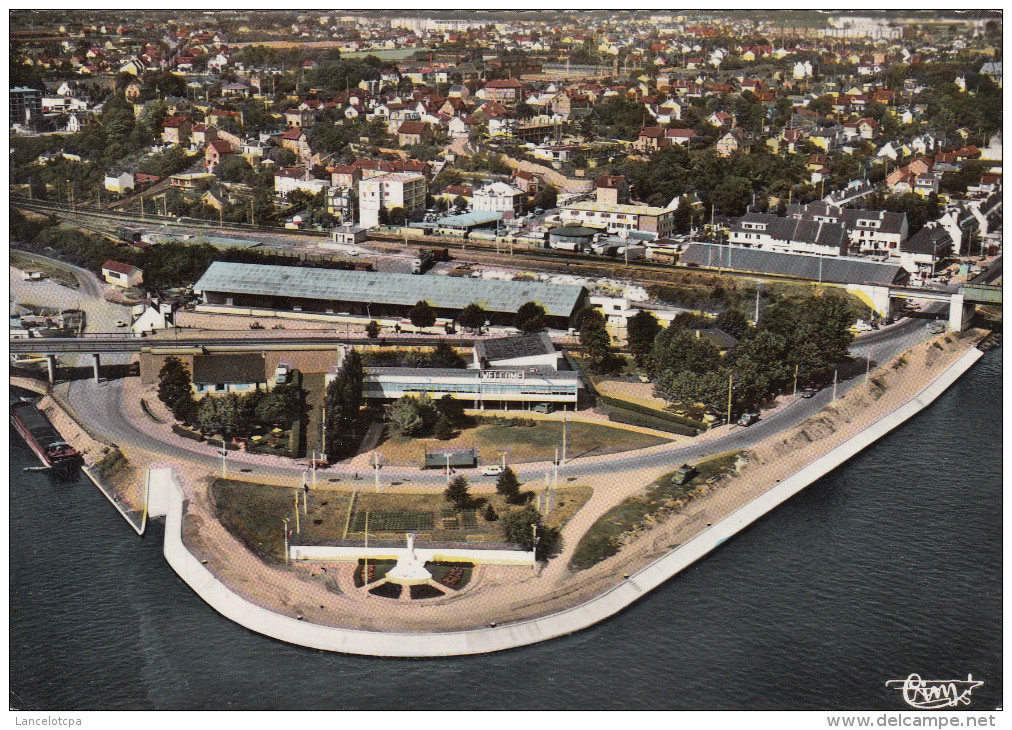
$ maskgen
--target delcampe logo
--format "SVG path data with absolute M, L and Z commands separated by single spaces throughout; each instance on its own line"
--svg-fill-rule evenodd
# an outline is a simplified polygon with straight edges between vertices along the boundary
M 949 680 L 924 680 L 917 673 L 912 673 L 907 678 L 887 681 L 885 686 L 902 690 L 904 702 L 913 707 L 919 709 L 938 709 L 971 704 L 970 696 L 974 689 L 983 685 L 983 681 L 973 679 L 969 673 L 966 680 L 955 679 Z

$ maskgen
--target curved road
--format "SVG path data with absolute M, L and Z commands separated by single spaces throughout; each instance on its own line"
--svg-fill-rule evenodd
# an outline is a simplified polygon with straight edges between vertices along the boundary
M 773 434 L 791 428 L 826 406 L 832 399 L 832 386 L 828 386 L 810 399 L 799 399 L 785 408 L 748 428 L 735 427 L 723 437 L 698 443 L 673 443 L 668 447 L 653 449 L 648 453 L 631 452 L 594 460 L 570 459 L 562 469 L 565 476 L 590 476 L 671 465 L 700 459 L 713 454 L 748 448 Z M 113 443 L 133 444 L 143 449 L 194 462 L 211 469 L 220 467 L 220 460 L 209 446 L 194 444 L 192 450 L 162 441 L 133 428 L 122 411 L 122 380 L 109 381 L 96 385 L 89 379 L 70 383 L 68 398 L 76 412 L 85 417 L 96 432 Z M 850 349 L 855 359 L 848 377 L 841 376 L 837 389 L 838 397 L 863 380 L 868 352 L 872 353 L 872 366 L 888 360 L 926 337 L 926 330 L 921 320 L 907 319 L 885 330 L 870 333 L 856 341 Z M 384 467 L 382 471 L 383 481 L 402 480 L 435 485 L 445 483 L 445 475 L 437 470 L 424 471 L 411 467 Z M 250 473 L 299 480 L 305 472 L 305 466 L 262 466 L 233 461 L 231 466 L 252 469 Z M 524 482 L 544 475 L 545 464 L 536 465 L 517 465 L 513 468 Z M 344 463 L 324 469 L 322 478 L 338 475 L 346 478 L 356 469 Z M 472 482 L 481 480 L 476 473 L 471 473 Z
M 790 429 L 829 404 L 832 399 L 832 386 L 828 386 L 809 399 L 800 399 L 748 428 L 733 426 L 729 433 L 720 438 L 687 444 L 677 443 L 645 453 L 635 452 L 613 455 L 606 459 L 570 459 L 563 468 L 565 476 L 590 476 L 680 464 L 720 453 L 748 448 L 776 433 Z M 96 385 L 90 379 L 70 383 L 68 398 L 75 410 L 87 418 L 94 430 L 111 442 L 133 444 L 146 450 L 197 463 L 212 469 L 220 467 L 220 458 L 211 453 L 211 446 L 193 444 L 192 450 L 161 441 L 133 428 L 122 411 L 122 381 L 109 381 Z M 885 362 L 928 336 L 923 319 L 906 319 L 885 329 L 868 333 L 856 340 L 850 347 L 854 362 L 842 372 L 837 388 L 838 396 L 863 381 L 868 356 L 872 358 L 871 366 Z M 383 481 L 406 480 L 422 484 L 443 484 L 446 476 L 437 470 L 425 471 L 410 467 L 386 467 L 382 469 Z M 254 476 L 258 473 L 297 481 L 303 477 L 305 466 L 253 466 L 240 462 L 233 462 L 233 468 L 240 463 Z M 516 474 L 525 481 L 544 475 L 545 463 L 537 465 L 515 465 Z M 356 469 L 344 463 L 323 470 L 323 478 L 339 474 L 346 477 Z M 1001 272 L 1002 259 L 998 257 L 979 278 L 991 280 Z M 72 267 L 82 281 L 98 286 L 94 275 L 78 267 Z M 937 303 L 926 308 L 926 314 L 938 314 L 945 306 Z M 470 478 L 477 482 L 475 473 Z

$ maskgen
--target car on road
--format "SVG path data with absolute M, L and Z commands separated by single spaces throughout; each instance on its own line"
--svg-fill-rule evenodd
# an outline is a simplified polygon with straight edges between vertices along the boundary
M 813 386 L 806 386 L 801 389 L 800 394 L 801 398 L 811 398 L 819 392 L 820 388 Z
M 498 476 L 502 474 L 504 470 L 502 466 L 496 465 L 484 467 L 481 472 L 482 476 Z
M 744 413 L 738 420 L 738 425 L 745 427 L 750 426 L 759 421 L 759 414 L 755 413 Z

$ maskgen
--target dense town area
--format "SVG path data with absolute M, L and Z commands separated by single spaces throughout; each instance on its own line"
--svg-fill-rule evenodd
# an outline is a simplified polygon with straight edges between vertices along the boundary
M 753 11 L 308 12 L 304 11 L 16 11 L 10 15 L 10 250 L 12 383 L 44 395 L 38 405 L 135 529 L 147 520 L 146 469 L 176 469 L 187 504 L 181 541 L 216 577 L 250 602 L 325 626 L 371 626 L 370 600 L 398 604 L 381 626 L 436 631 L 541 616 L 597 594 L 795 474 L 816 447 L 826 452 L 897 408 L 1000 326 L 1002 259 L 1002 30 L 1000 13 Z M 312 591 L 314 606 L 272 599 L 274 584 Z

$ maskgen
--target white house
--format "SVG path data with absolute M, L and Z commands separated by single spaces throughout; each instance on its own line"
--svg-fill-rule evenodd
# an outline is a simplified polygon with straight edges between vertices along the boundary
M 472 199 L 472 210 L 498 212 L 518 214 L 522 211 L 525 195 L 522 191 L 502 182 L 495 182 L 475 190 Z

